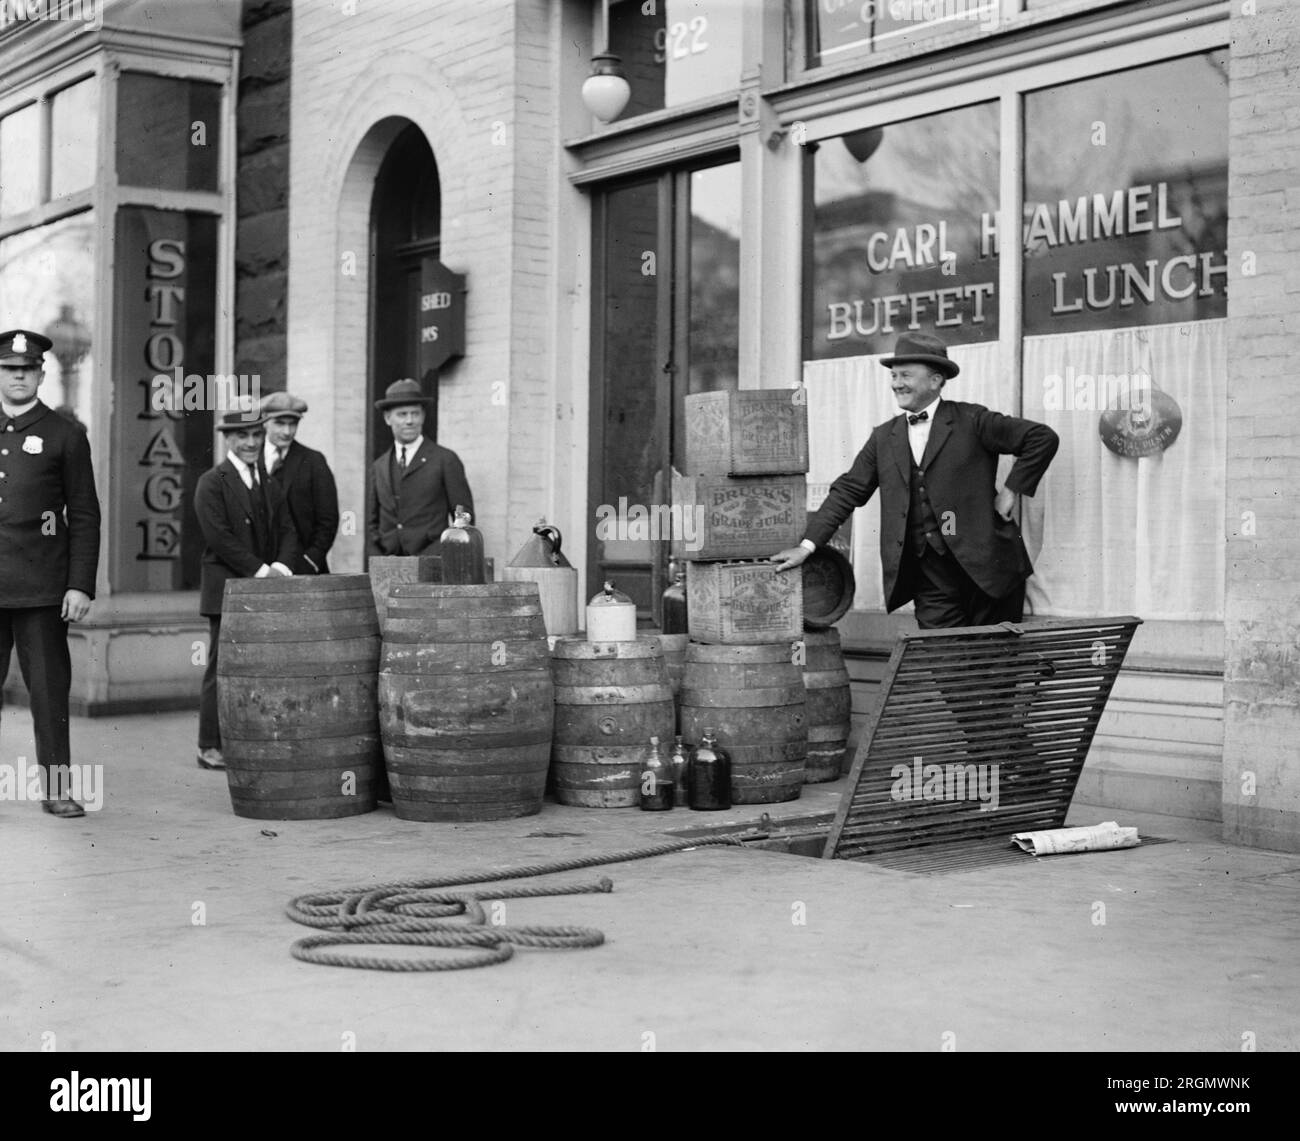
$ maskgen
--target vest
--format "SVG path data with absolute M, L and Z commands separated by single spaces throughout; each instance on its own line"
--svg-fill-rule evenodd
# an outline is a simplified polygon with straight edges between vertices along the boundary
M 941 556 L 949 550 L 940 533 L 940 526 L 924 484 L 924 475 L 913 457 L 911 465 L 908 518 L 907 522 L 908 544 L 913 554 L 920 557 L 928 546 Z

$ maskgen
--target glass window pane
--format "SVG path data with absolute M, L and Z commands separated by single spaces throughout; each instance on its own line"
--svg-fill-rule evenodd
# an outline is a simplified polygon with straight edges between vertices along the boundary
M 1025 170 L 1023 400 L 1025 416 L 1048 423 L 1060 436 L 1060 449 L 1038 494 L 1024 502 L 1023 529 L 1037 571 L 1028 588 L 1034 613 L 1064 615 L 1135 613 L 1148 619 L 1213 621 L 1222 617 L 1224 584 L 1223 538 L 1228 386 L 1226 298 L 1228 283 L 1228 91 L 1226 51 L 1216 51 L 1124 71 L 1030 94 L 1025 98 Z
M 693 393 L 738 388 L 738 327 L 740 251 L 740 166 L 733 164 L 692 172 L 690 186 L 690 252 L 689 391 Z
M 37 396 L 50 407 L 71 410 L 84 423 L 91 422 L 92 356 L 96 272 L 94 262 L 94 215 L 88 211 L 36 229 L 27 230 L 0 241 L 0 327 L 24 327 L 45 333 L 55 344 L 45 359 L 45 375 Z
M 218 84 L 126 72 L 118 80 L 117 150 L 116 161 L 118 181 L 124 185 L 157 189 L 217 191 L 220 148 L 220 88 Z
M 997 30 L 1000 19 L 1000 0 L 847 0 L 818 0 L 810 9 L 810 66 L 832 65 L 863 54 L 895 51 L 904 47 L 974 29 L 989 32 Z
M 649 7 L 641 0 L 614 0 L 609 4 L 610 50 L 619 56 L 633 92 L 622 118 L 679 105 L 738 89 L 741 69 L 741 20 L 744 0 L 662 0 Z
M 1221 50 L 1031 93 L 1025 99 L 1026 156 L 1024 241 L 1025 245 L 1025 335 L 1221 317 L 1226 314 L 1227 149 L 1227 52 Z
M 94 182 L 97 145 L 97 104 L 95 79 L 87 79 L 57 93 L 53 98 L 52 111 L 51 168 L 51 197 L 55 199 L 92 186 Z
M 7 216 L 23 212 L 39 205 L 40 171 L 40 113 L 38 104 L 32 104 L 0 119 L 0 215 Z
M 998 205 L 999 161 L 997 104 L 987 103 L 882 127 L 862 130 L 819 144 L 814 159 L 814 217 L 812 237 L 812 304 L 809 355 L 812 359 L 882 353 L 890 349 L 900 332 L 921 330 L 938 335 L 949 345 L 997 340 L 998 257 L 991 238 Z

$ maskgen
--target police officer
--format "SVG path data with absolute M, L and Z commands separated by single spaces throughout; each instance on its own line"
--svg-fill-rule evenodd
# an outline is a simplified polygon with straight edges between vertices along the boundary
M 340 519 L 336 483 L 324 455 L 295 440 L 300 419 L 308 410 L 307 402 L 284 391 L 265 396 L 260 405 L 260 414 L 265 419 L 266 441 L 263 454 L 263 468 L 280 487 L 302 551 L 291 568 L 295 574 L 328 574 L 327 554 L 335 539 Z
M 44 377 L 43 359 L 53 342 L 39 333 L 18 328 L 0 334 L 0 683 L 8 673 L 11 651 L 16 645 L 20 669 L 30 695 L 37 757 L 45 778 L 44 811 L 60 817 L 83 817 L 84 808 L 72 797 L 67 778 L 70 769 L 69 704 L 71 669 L 66 624 L 84 619 L 94 596 L 99 553 L 101 515 L 86 432 L 39 401 L 36 392 Z

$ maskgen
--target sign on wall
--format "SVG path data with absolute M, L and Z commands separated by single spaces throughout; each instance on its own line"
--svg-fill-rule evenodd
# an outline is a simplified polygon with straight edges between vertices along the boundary
M 421 377 L 464 355 L 465 345 L 465 275 L 453 272 L 435 258 L 424 258 L 421 269 L 421 287 L 417 305 L 415 327 L 418 331 L 418 370 Z

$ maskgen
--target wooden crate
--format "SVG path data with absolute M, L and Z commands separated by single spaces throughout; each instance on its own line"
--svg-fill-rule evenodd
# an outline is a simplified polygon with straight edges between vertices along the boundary
M 802 635 L 802 576 L 795 572 L 777 573 L 774 564 L 764 561 L 688 562 L 687 575 L 688 634 L 696 642 L 735 645 L 756 644 L 798 640 Z
M 806 492 L 804 475 L 776 476 L 687 476 L 674 478 L 674 507 L 680 506 L 682 527 L 674 534 L 671 550 L 674 559 L 703 560 L 767 557 L 799 543 L 806 525 Z
M 802 474 L 808 471 L 808 431 L 806 398 L 802 389 L 703 392 L 685 397 L 686 442 L 686 475 Z

